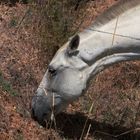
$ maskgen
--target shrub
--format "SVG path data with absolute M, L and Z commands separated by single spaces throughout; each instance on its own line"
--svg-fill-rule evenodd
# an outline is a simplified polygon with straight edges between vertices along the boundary
M 0 4 L 2 2 L 3 3 L 7 3 L 11 5 L 9 6 L 14 6 L 17 2 L 21 2 L 25 4 L 26 4 L 30 1 L 32 0 L 0 0 Z
M 69 37 L 77 32 L 79 25 L 79 23 L 83 20 L 83 16 L 79 14 L 80 8 L 78 10 L 77 6 L 78 8 L 77 2 L 79 5 L 79 0 L 35 0 L 34 12 L 36 13 L 35 23 L 36 23 L 35 27 L 36 32 L 39 36 L 38 35 L 39 40 L 38 41 L 40 45 L 39 44 L 39 48 L 43 54 L 45 53 L 46 54 L 42 56 L 44 57 L 45 56 L 47 57 L 43 59 L 48 61 L 54 54 L 59 47 L 60 45 L 61 47 L 63 43 L 67 41 Z M 77 20 L 81 20 L 80 22 Z

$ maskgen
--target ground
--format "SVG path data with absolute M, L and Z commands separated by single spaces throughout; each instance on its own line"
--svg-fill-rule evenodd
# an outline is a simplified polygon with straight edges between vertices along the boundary
M 24 18 L 29 9 L 28 5 L 21 4 L 17 3 L 16 6 L 10 7 L 6 5 L 0 5 L 0 77 L 0 139 L 3 140 L 33 140 L 43 140 L 73 139 L 81 139 L 83 130 L 83 138 L 88 139 L 112 139 L 110 140 L 117 139 L 135 139 L 139 132 L 140 123 L 140 94 L 138 94 L 140 91 L 140 62 L 130 62 L 118 64 L 106 70 L 97 76 L 91 83 L 91 85 L 85 96 L 80 98 L 80 100 L 70 105 L 65 112 L 57 116 L 56 121 L 56 126 L 54 125 L 44 128 L 32 119 L 30 113 L 30 106 L 31 100 L 47 67 L 41 61 L 44 56 L 40 57 L 40 53 L 33 35 L 34 28 L 28 23 L 24 22 Z M 98 15 L 114 3 L 117 1 L 113 0 L 106 0 L 104 1 L 88 1 L 85 20 L 81 26 L 81 30 L 90 25 L 97 15 Z M 85 123 L 87 121 L 85 129 L 84 130 Z M 121 133 L 123 137 L 119 136 Z M 88 111 L 92 108 L 91 112 Z M 125 131 L 127 135 L 124 134 Z

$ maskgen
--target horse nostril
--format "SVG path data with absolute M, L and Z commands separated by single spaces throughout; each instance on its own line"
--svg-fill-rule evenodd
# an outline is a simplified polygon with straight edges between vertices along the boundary
M 31 112 L 31 116 L 34 120 L 38 120 L 37 119 L 35 115 L 34 109 L 32 107 Z

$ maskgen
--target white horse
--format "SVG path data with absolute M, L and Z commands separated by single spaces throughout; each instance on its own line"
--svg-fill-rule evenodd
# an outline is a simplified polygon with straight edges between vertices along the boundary
M 37 94 L 33 97 L 32 104 L 32 110 L 34 118 L 41 124 L 45 119 L 50 119 L 53 114 L 57 114 L 62 111 L 72 102 L 80 97 L 88 87 L 89 80 L 94 77 L 98 73 L 110 66 L 119 62 L 133 60 L 140 60 L 140 0 L 121 0 L 119 3 L 112 7 L 104 13 L 94 22 L 92 26 L 80 33 L 74 36 L 61 48 L 58 51 L 50 63 L 46 72 L 37 90 Z

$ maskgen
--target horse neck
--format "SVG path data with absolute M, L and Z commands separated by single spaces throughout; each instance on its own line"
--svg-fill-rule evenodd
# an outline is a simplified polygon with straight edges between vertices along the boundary
M 98 73 L 104 69 L 110 66 L 119 62 L 126 61 L 135 60 L 139 60 L 140 58 L 140 32 L 138 32 L 140 20 L 139 18 L 140 12 L 140 6 L 139 6 L 132 9 L 117 17 L 111 21 L 104 25 L 98 28 L 92 28 L 88 30 L 86 34 L 81 34 L 81 41 L 80 45 L 81 47 L 79 48 L 80 52 L 79 56 L 87 63 L 88 63 L 89 67 L 85 72 L 90 74 L 88 75 L 94 75 Z

